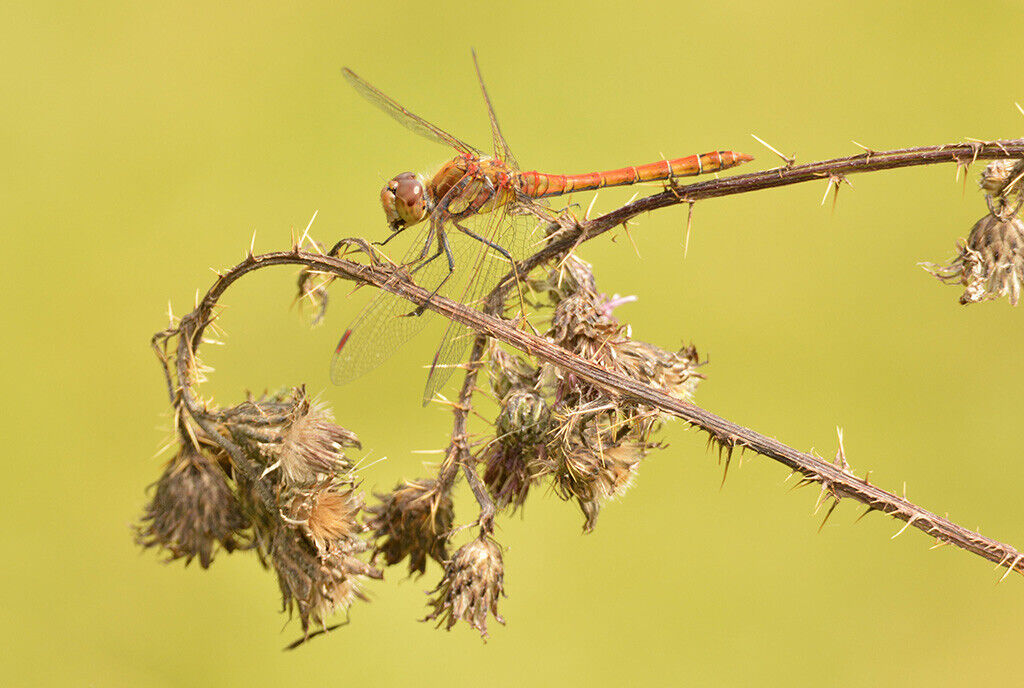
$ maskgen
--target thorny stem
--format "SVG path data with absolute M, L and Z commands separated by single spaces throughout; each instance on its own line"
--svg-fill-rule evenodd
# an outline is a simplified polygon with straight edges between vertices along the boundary
M 194 320 L 187 316 L 182 319 L 181 328 L 182 333 L 178 341 L 176 367 L 178 378 L 182 383 L 180 387 L 181 401 L 194 420 L 210 438 L 222 447 L 231 457 L 233 466 L 240 472 L 262 502 L 269 508 L 274 508 L 276 501 L 267 483 L 259 480 L 260 474 L 259 468 L 247 457 L 238 445 L 218 431 L 208 412 L 194 396 L 189 376 L 195 350 L 190 348 L 188 344 L 193 339 L 187 335 L 192 328 L 200 329 Z
M 466 366 L 467 370 L 457 403 L 453 405 L 453 422 L 452 439 L 439 473 L 439 486 L 441 490 L 447 491 L 451 489 L 457 475 L 458 467 L 461 466 L 480 509 L 478 521 L 481 528 L 481 534 L 490 534 L 493 530 L 493 521 L 496 514 L 496 508 L 485 487 L 480 479 L 472 462 L 468 445 L 468 419 L 472 406 L 472 398 L 482 361 L 487 339 L 485 335 L 476 335 L 472 350 Z
M 449 447 L 439 473 L 439 484 L 442 490 L 449 490 L 454 482 L 460 464 L 465 464 L 469 456 L 467 436 L 468 430 L 468 417 L 471 410 L 472 398 L 487 338 L 479 334 L 474 340 L 471 355 L 466 365 L 467 369 L 457 402 L 453 406 L 454 417 L 452 435 L 452 442 Z
M 195 421 L 230 454 L 246 477 L 255 477 L 255 469 L 234 443 L 214 431 L 207 414 L 192 394 L 189 365 L 219 298 L 232 283 L 249 272 L 273 265 L 297 265 L 339 277 L 371 284 L 475 329 L 478 333 L 456 413 L 453 443 L 465 442 L 465 424 L 486 337 L 492 337 L 576 375 L 605 390 L 610 396 L 630 399 L 675 416 L 708 433 L 710 438 L 731 455 L 733 448 L 749 449 L 784 464 L 804 477 L 803 483 L 821 483 L 823 494 L 836 501 L 848 497 L 925 532 L 942 544 L 949 543 L 1013 570 L 1024 573 L 1024 555 L 1015 548 L 965 528 L 853 475 L 843 460 L 832 464 L 622 375 L 610 372 L 540 337 L 517 329 L 502 319 L 424 290 L 393 270 L 376 264 L 368 265 L 295 249 L 248 257 L 218 279 L 195 310 L 183 318 L 176 333 L 173 329 L 161 334 L 178 334 L 177 371 L 182 401 Z M 772 170 L 678 187 L 634 202 L 552 238 L 548 245 L 516 267 L 519 275 L 644 212 L 680 203 L 821 179 L 838 179 L 846 174 L 944 162 L 965 166 L 978 159 L 1024 158 L 1024 140 L 974 143 L 875 152 L 799 166 L 790 165 Z M 450 482 L 461 464 L 475 495 L 483 486 L 462 453 L 469 453 L 464 443 L 443 473 Z M 511 272 L 489 296 L 487 310 L 492 312 L 514 282 Z M 485 489 L 479 498 L 482 520 L 489 501 Z
M 493 522 L 497 511 L 495 505 L 491 499 L 486 487 L 480 478 L 474 465 L 468 461 L 464 461 L 462 465 L 464 474 L 472 492 L 480 508 L 478 520 L 482 535 L 488 535 L 493 533 Z
M 265 254 L 248 258 L 228 274 L 239 274 L 270 265 L 294 264 L 351 279 L 358 279 L 387 290 L 418 305 L 423 305 L 446 318 L 454 320 L 538 358 L 568 371 L 605 390 L 610 396 L 630 399 L 678 417 L 703 430 L 728 450 L 736 446 L 751 450 L 782 463 L 812 481 L 820 483 L 836 498 L 848 497 L 918 528 L 941 542 L 947 542 L 997 563 L 1024 573 L 1024 556 L 1015 548 L 967 529 L 869 483 L 842 466 L 829 463 L 709 412 L 689 402 L 680 400 L 632 379 L 606 370 L 540 337 L 514 328 L 505 321 L 440 296 L 430 297 L 430 292 L 404 279 L 396 279 L 385 270 L 319 254 L 291 251 Z M 201 416 L 193 415 L 202 426 Z
M 857 155 L 800 165 L 788 165 L 759 172 L 734 176 L 681 186 L 670 187 L 661 193 L 639 199 L 566 232 L 520 264 L 518 274 L 524 274 L 546 261 L 570 251 L 573 247 L 613 229 L 640 214 L 679 204 L 819 180 L 836 180 L 850 174 L 950 162 L 966 167 L 979 159 L 1024 158 L 1024 139 L 981 142 L 973 142 L 892 150 L 880 152 L 868 151 Z M 500 284 L 501 293 L 506 292 L 515 285 L 510 272 Z
M 195 354 L 206 326 L 212 321 L 213 309 L 220 297 L 229 286 L 248 271 L 243 269 L 220 276 L 197 307 L 182 318 L 177 327 L 157 333 L 152 340 L 153 347 L 163 366 L 172 403 L 183 405 L 195 422 L 210 439 L 222 447 L 230 455 L 234 468 L 239 471 L 261 501 L 270 508 L 274 508 L 275 500 L 267 484 L 259 480 L 260 472 L 257 466 L 246 457 L 241 447 L 218 431 L 207 410 L 194 395 Z M 172 382 L 169 361 L 157 342 L 166 341 L 176 333 L 178 337 L 175 358 L 175 371 L 178 383 L 176 387 Z

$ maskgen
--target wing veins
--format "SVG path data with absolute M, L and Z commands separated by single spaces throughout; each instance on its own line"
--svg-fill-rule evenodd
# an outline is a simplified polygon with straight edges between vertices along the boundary
M 343 68 L 343 75 L 361 96 L 408 129 L 430 140 L 450 146 L 463 153 L 478 156 L 482 154 L 479 150 L 427 121 L 403 106 L 360 77 L 348 68 Z

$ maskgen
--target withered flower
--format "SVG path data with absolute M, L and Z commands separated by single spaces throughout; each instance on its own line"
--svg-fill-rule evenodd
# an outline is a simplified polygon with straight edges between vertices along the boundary
M 497 436 L 484 451 L 481 459 L 485 466 L 483 478 L 498 508 L 502 508 L 511 504 L 515 508 L 521 507 L 526 499 L 530 486 L 550 470 L 545 443 L 550 421 L 550 413 L 544 398 L 532 390 L 520 389 L 512 391 L 504 398 L 496 424 Z
M 436 480 L 430 479 L 399 483 L 391 493 L 377 496 L 381 503 L 366 510 L 373 515 L 368 525 L 376 542 L 373 559 L 382 554 L 387 566 L 393 566 L 409 556 L 409 573 L 422 575 L 425 571 L 427 556 L 442 564 L 447 558 L 446 542 L 454 520 L 453 504 L 449 495 L 438 489 Z
M 960 303 L 965 305 L 1006 296 L 1012 305 L 1017 305 L 1024 276 L 1024 223 L 1017 217 L 1004 219 L 988 214 L 975 224 L 965 244 L 959 244 L 959 253 L 948 265 L 940 266 L 930 263 L 921 263 L 922 267 L 945 283 L 958 283 L 966 287 L 960 299 Z
M 596 284 L 591 265 L 581 259 L 575 253 L 570 253 L 558 266 L 539 277 L 533 276 L 529 278 L 529 286 L 531 291 L 545 296 L 552 304 L 556 304 L 569 295 L 582 291 L 597 292 Z
M 985 168 L 979 181 L 979 185 L 986 195 L 986 199 L 990 212 L 1001 220 L 1007 220 L 1016 215 L 1024 203 L 1024 161 L 1008 159 L 991 161 Z
M 576 499 L 585 517 L 584 532 L 593 531 L 603 501 L 622 495 L 632 485 L 640 461 L 652 445 L 639 440 L 627 433 L 612 432 L 606 427 L 599 431 L 595 428 L 608 421 L 602 415 L 572 430 L 572 422 L 567 423 L 567 431 L 563 433 L 552 449 L 556 459 L 555 488 L 564 499 Z
M 989 162 L 980 175 L 979 186 L 986 194 L 995 195 L 1002 193 L 1006 186 L 1019 171 L 1014 171 L 1021 161 L 1010 159 L 1002 159 Z
M 351 470 L 353 465 L 344 453 L 344 448 L 361 446 L 355 434 L 335 424 L 332 415 L 324 403 L 312 404 L 304 399 L 297 406 L 290 422 L 281 431 L 280 443 L 273 448 L 285 480 L 294 485 L 310 484 L 326 477 L 331 478 Z
M 607 348 L 622 336 L 623 327 L 604 306 L 599 294 L 581 291 L 563 298 L 558 304 L 553 313 L 549 335 L 555 343 L 591 361 L 598 362 L 607 355 Z
M 462 546 L 446 564 L 442 582 L 431 592 L 434 596 L 430 603 L 434 610 L 423 620 L 437 620 L 437 627 L 444 625 L 448 631 L 460 620 L 467 622 L 480 633 L 483 638 L 487 638 L 487 617 L 489 612 L 500 623 L 506 623 L 497 610 L 499 597 L 505 596 L 503 585 L 503 562 L 499 546 L 491 539 L 482 536 Z
M 229 552 L 246 545 L 241 533 L 249 526 L 226 476 L 216 460 L 195 446 L 190 438 L 185 437 L 179 450 L 155 485 L 155 492 L 136 529 L 136 542 L 144 548 L 159 547 L 169 552 L 169 560 L 185 558 L 187 566 L 196 556 L 203 568 L 209 567 L 213 560 L 218 546 Z
M 631 340 L 627 340 L 614 347 L 619 371 L 634 379 L 659 388 L 674 397 L 685 400 L 691 400 L 703 375 L 696 370 L 701 365 L 696 348 L 691 345 L 676 352 L 670 352 L 648 343 Z
M 524 358 L 510 353 L 501 348 L 497 343 L 492 341 L 488 352 L 489 366 L 489 379 L 490 385 L 497 398 L 501 399 L 507 396 L 512 389 L 527 388 L 533 386 L 539 372 L 537 368 L 529 364 Z
M 648 439 L 664 419 L 659 410 L 608 392 L 554 366 L 543 365 L 536 385 L 550 398 L 551 420 L 546 439 L 546 469 L 553 474 L 554 489 L 561 497 L 577 501 L 585 516 L 584 531 L 592 530 L 603 502 L 622 494 L 632 482 L 641 459 L 656 445 Z M 599 292 L 589 264 L 571 259 L 561 267 L 550 272 L 545 280 L 531 286 L 549 296 L 554 308 L 547 336 L 555 343 L 604 368 L 659 389 L 677 398 L 690 400 L 703 376 L 697 369 L 701 365 L 695 347 L 689 346 L 674 353 L 632 338 L 630 329 L 613 315 L 614 311 L 633 297 L 607 297 Z M 492 474 L 510 463 L 508 456 L 487 454 Z
M 348 547 L 347 542 L 366 529 L 356 520 L 363 505 L 360 495 L 347 486 L 328 484 L 311 489 L 300 490 L 288 499 L 285 514 L 289 523 L 299 525 L 321 554 L 329 552 L 335 549 Z
M 277 574 L 284 608 L 290 612 L 298 611 L 304 633 L 308 633 L 310 625 L 314 623 L 325 627 L 329 616 L 339 610 L 345 610 L 357 599 L 366 599 L 361 591 L 361 584 L 364 578 L 381 579 L 382 575 L 380 571 L 356 557 L 370 547 L 357 537 L 350 537 L 337 541 L 329 550 L 322 552 L 297 528 L 282 524 L 274 534 L 270 549 L 270 560 Z
M 549 410 L 542 396 L 530 390 L 524 389 L 512 390 L 502 401 L 500 413 L 496 423 L 499 440 L 527 445 L 537 444 L 543 440 L 548 428 Z

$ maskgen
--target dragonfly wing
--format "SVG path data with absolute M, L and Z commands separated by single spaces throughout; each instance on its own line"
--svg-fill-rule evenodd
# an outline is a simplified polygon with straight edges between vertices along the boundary
M 380 365 L 403 344 L 421 331 L 431 318 L 429 311 L 419 316 L 411 315 L 415 305 L 382 289 L 364 309 L 341 337 L 331 362 L 331 381 L 336 384 L 346 384 Z M 431 291 L 439 287 L 450 272 L 447 257 L 443 254 L 436 256 L 438 219 L 434 218 L 425 223 L 400 263 L 406 266 L 416 284 Z M 456 252 L 467 250 L 466 242 L 455 244 L 453 251 L 456 261 L 466 259 Z M 437 293 L 450 293 L 453 280 L 458 278 L 458 272 Z
M 528 240 L 537 224 L 537 218 L 531 215 L 511 213 L 508 204 L 489 214 L 474 216 L 458 224 L 507 250 L 514 260 L 518 262 L 524 258 Z M 464 234 L 457 227 L 451 227 L 451 233 L 461 235 L 461 239 L 475 245 L 475 256 L 471 265 L 466 265 L 468 276 L 464 281 L 465 285 L 458 300 L 469 308 L 484 309 L 486 298 L 499 281 L 511 268 L 507 258 L 495 249 Z M 467 347 L 475 336 L 475 332 L 467 326 L 451 321 L 446 330 L 440 346 L 434 357 L 424 392 L 423 401 L 425 405 L 431 401 L 463 361 Z
M 473 50 L 472 55 L 480 87 L 486 104 L 491 125 L 495 156 L 504 161 L 511 167 L 518 170 L 519 166 L 508 145 L 503 135 L 482 76 L 475 50 Z
M 342 337 L 331 361 L 331 379 L 334 384 L 345 384 L 375 368 L 389 358 L 399 346 L 419 332 L 427 322 L 425 318 L 406 315 L 414 308 L 410 303 L 381 290 L 364 309 Z
M 430 140 L 447 145 L 458 150 L 462 153 L 480 157 L 480 151 L 413 113 L 345 67 L 342 72 L 348 81 L 364 98 L 410 130 Z

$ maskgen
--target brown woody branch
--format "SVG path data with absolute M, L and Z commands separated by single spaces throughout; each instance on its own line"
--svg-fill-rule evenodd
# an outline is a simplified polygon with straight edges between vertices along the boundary
M 669 188 L 664 192 L 636 200 L 567 232 L 522 263 L 520 273 L 528 272 L 534 267 L 566 252 L 583 241 L 590 240 L 641 214 L 679 204 L 819 180 L 837 180 L 852 174 L 932 164 L 951 163 L 966 167 L 976 161 L 1009 158 L 1024 158 L 1024 139 L 987 142 L 973 142 L 875 152 L 869 151 L 857 155 L 800 165 L 788 165 L 768 170 Z M 507 291 L 512 285 L 510 273 L 503 282 L 502 288 Z

